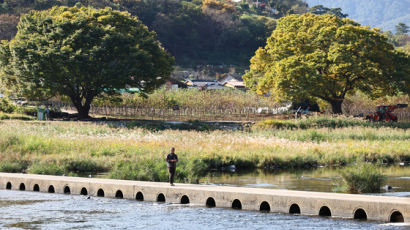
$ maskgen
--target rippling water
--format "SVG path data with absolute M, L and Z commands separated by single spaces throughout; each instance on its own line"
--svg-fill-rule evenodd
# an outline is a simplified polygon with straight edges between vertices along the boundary
M 324 168 L 314 170 L 291 172 L 281 172 L 277 173 L 258 171 L 240 173 L 228 173 L 216 174 L 207 178 L 204 178 L 201 182 L 210 184 L 231 186 L 250 187 L 274 189 L 284 189 L 306 191 L 329 192 L 334 192 L 337 187 L 337 183 L 341 181 L 340 170 L 337 169 Z M 392 189 L 388 191 L 382 188 L 382 193 L 372 195 L 396 196 L 403 197 L 410 197 L 410 167 L 391 167 L 383 170 L 387 171 L 387 178 L 386 185 L 390 185 Z
M 263 213 L 251 211 L 242 211 L 218 208 L 207 208 L 190 205 L 184 205 L 163 203 L 141 202 L 125 200 L 92 197 L 88 199 L 83 196 L 0 190 L 0 229 L 12 228 L 19 229 L 191 229 L 310 229 L 409 229 L 410 225 L 403 224 L 390 224 L 375 222 L 366 222 L 315 217 L 299 216 L 271 213 Z

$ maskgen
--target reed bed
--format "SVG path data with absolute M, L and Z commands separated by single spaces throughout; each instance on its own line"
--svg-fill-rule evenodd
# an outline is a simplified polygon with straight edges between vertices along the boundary
M 111 123 L 18 121 L 9 120 L 0 122 L 0 171 L 61 175 L 61 174 L 76 175 L 107 173 L 111 178 L 156 181 L 167 181 L 167 169 L 164 159 L 170 147 L 174 146 L 180 159 L 177 171 L 177 180 L 181 182 L 196 182 L 208 173 L 232 165 L 240 170 L 260 168 L 269 169 L 296 169 L 316 167 L 320 165 L 344 165 L 358 161 L 394 163 L 410 160 L 410 133 L 407 128 L 389 127 L 375 127 L 349 126 L 345 127 L 287 128 L 253 129 L 246 131 L 213 130 L 209 131 L 166 130 L 154 131 L 149 129 Z
M 382 172 L 380 168 L 373 164 L 367 163 L 361 163 L 354 166 L 348 167 L 342 174 L 343 182 L 342 189 L 344 186 L 344 190 L 353 193 L 379 193 L 383 184 L 384 184 L 387 178 Z

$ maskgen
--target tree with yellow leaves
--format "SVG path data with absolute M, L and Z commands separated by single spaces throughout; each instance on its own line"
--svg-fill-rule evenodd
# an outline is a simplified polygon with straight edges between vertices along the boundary
M 332 15 L 321 15 L 305 14 L 303 15 L 290 15 L 279 20 L 277 27 L 267 41 L 267 45 L 263 48 L 259 48 L 251 61 L 250 70 L 243 76 L 246 86 L 260 93 L 270 93 L 280 100 L 297 100 L 309 98 L 322 100 L 328 102 L 332 107 L 333 114 L 342 114 L 342 104 L 347 94 L 352 93 L 359 90 L 373 97 L 396 94 L 401 91 L 409 94 L 410 60 L 408 55 L 395 50 L 393 46 L 387 42 L 387 38 L 376 29 L 371 29 L 346 18 L 342 18 Z

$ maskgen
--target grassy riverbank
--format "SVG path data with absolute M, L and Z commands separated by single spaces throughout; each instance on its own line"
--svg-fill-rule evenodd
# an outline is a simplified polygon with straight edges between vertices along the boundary
M 169 147 L 175 146 L 180 159 L 177 175 L 179 182 L 194 182 L 212 170 L 217 170 L 230 165 L 235 165 L 237 169 L 270 168 L 307 168 L 319 165 L 343 165 L 357 161 L 396 163 L 403 161 L 410 161 L 409 140 L 408 124 L 404 123 L 390 125 L 366 125 L 365 121 L 352 120 L 345 118 L 312 118 L 304 121 L 315 125 L 300 127 L 300 121 L 287 121 L 295 125 L 277 127 L 260 124 L 247 131 L 214 130 L 210 131 L 166 130 L 157 131 L 132 125 L 111 123 L 61 122 L 11 121 L 0 121 L 0 171 L 15 172 L 22 172 L 59 175 L 64 174 L 74 175 L 106 173 L 112 178 L 159 181 L 167 181 L 167 171 L 164 159 Z M 342 122 L 350 125 L 330 126 L 324 124 Z
M 0 112 L 0 120 L 32 120 L 36 119 L 34 117 L 23 114 L 6 113 L 4 113 Z

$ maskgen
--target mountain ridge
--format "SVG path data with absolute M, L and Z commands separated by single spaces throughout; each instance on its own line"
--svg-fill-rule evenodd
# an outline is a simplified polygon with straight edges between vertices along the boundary
M 376 27 L 380 28 L 385 31 L 389 30 L 391 31 L 395 31 L 395 25 L 401 22 L 410 25 L 410 0 L 368 0 L 364 1 L 350 0 L 306 0 L 310 7 L 317 5 L 323 5 L 329 8 L 335 8 L 340 7 L 343 13 L 347 13 L 349 18 L 351 18 L 355 20 L 363 25 L 368 25 L 372 27 Z

